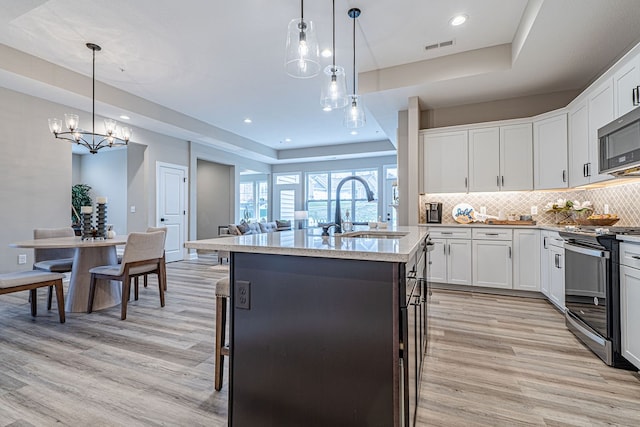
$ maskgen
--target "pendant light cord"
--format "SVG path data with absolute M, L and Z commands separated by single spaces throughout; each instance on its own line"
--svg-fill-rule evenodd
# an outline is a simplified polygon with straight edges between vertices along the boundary
M 92 78 L 92 144 L 96 145 L 95 144 L 95 55 L 95 51 L 97 50 L 92 48 L 93 54 Z
M 303 7 L 304 0 L 301 0 L 301 22 L 304 23 L 304 5 Z
M 332 72 L 335 76 L 336 69 L 335 50 L 335 0 L 332 0 L 333 7 L 332 8 L 333 19 L 332 34 L 332 47 L 333 61 Z
M 355 39 L 356 19 L 358 15 L 354 12 L 353 21 L 353 94 L 356 95 L 356 54 Z

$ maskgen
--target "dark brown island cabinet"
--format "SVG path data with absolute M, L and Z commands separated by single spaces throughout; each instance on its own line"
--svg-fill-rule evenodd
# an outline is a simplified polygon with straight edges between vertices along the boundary
M 421 371 L 427 341 L 427 285 L 425 280 L 428 261 L 427 240 L 423 239 L 407 263 L 239 252 L 232 252 L 230 332 L 229 426 L 369 426 L 414 426 Z

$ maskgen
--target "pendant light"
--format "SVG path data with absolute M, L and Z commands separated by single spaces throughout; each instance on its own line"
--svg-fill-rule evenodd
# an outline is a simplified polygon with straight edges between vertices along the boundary
M 332 1 L 333 7 L 332 13 L 333 21 L 332 52 L 333 58 L 332 65 L 327 66 L 324 70 L 325 76 L 325 80 L 322 87 L 320 103 L 324 111 L 329 111 L 342 108 L 346 106 L 348 102 L 346 87 L 345 71 L 343 67 L 336 65 L 335 56 L 335 0 Z
M 362 98 L 357 94 L 356 87 L 356 59 L 355 37 L 356 19 L 361 15 L 361 10 L 357 8 L 353 8 L 348 11 L 349 17 L 353 19 L 353 94 L 348 96 L 348 104 L 345 109 L 344 124 L 347 128 L 353 129 L 363 127 L 366 123 L 366 118 Z
M 299 78 L 310 78 L 315 76 L 319 73 L 320 69 L 319 49 L 314 27 L 312 21 L 304 19 L 304 11 L 303 0 L 301 0 L 301 18 L 295 18 L 289 22 L 286 46 L 285 67 L 287 74 L 292 77 Z

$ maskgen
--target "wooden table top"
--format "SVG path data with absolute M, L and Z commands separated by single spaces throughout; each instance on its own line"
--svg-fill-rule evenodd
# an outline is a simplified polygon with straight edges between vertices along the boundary
M 127 235 L 123 235 L 121 236 L 116 236 L 112 239 L 96 240 L 82 240 L 80 236 L 37 239 L 27 240 L 18 242 L 10 243 L 9 246 L 19 248 L 33 248 L 44 249 L 48 248 L 52 249 L 63 248 L 78 248 L 105 247 L 119 245 L 125 245 L 127 241 Z

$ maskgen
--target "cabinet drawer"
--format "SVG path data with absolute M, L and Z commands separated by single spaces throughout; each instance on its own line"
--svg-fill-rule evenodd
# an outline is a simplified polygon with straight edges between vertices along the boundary
M 488 228 L 484 229 L 474 228 L 472 231 L 472 239 L 493 240 L 512 240 L 513 231 L 512 229 L 494 228 Z
M 640 269 L 640 244 L 624 243 L 620 243 L 620 264 L 631 267 Z
M 472 230 L 469 228 L 434 228 L 429 228 L 429 233 L 431 238 L 436 238 L 459 239 L 471 239 Z

